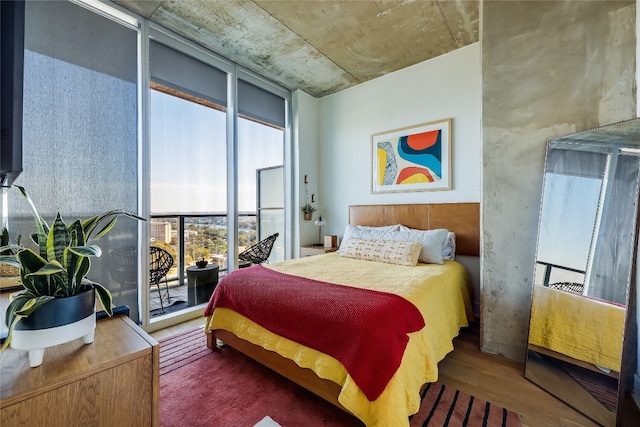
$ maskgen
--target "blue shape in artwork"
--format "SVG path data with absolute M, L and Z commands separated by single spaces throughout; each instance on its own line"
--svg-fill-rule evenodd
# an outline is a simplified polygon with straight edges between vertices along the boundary
M 435 174 L 440 177 L 442 177 L 441 146 L 442 146 L 441 137 L 441 132 L 438 132 L 438 135 L 434 144 L 422 150 L 417 150 L 411 147 L 408 143 L 408 136 L 403 136 L 398 139 L 398 156 L 405 160 L 430 169 Z
M 442 177 L 442 165 L 441 161 L 430 154 L 406 154 L 400 153 L 400 157 L 408 161 L 425 167 L 431 170 L 435 174 L 439 177 Z

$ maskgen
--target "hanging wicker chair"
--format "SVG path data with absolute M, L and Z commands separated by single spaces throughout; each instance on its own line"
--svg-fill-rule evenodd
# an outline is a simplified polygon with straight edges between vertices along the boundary
M 239 260 L 251 263 L 244 266 L 252 264 L 261 264 L 267 262 L 268 264 L 268 257 L 269 257 L 276 239 L 279 235 L 279 232 L 272 235 L 249 247 L 242 252 L 238 256 Z

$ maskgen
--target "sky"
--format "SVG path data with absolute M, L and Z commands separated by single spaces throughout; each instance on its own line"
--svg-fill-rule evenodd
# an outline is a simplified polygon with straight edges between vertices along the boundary
M 227 212 L 226 147 L 226 113 L 172 96 L 152 89 L 151 94 L 150 142 L 151 202 L 151 214 L 172 213 L 200 213 Z M 240 118 L 238 122 L 239 198 L 238 203 L 239 211 L 256 211 L 256 169 L 283 164 L 283 131 Z
M 544 192 L 540 226 L 537 260 L 586 271 L 587 262 L 592 240 L 602 183 L 601 179 L 589 178 L 576 176 L 547 173 L 545 177 Z

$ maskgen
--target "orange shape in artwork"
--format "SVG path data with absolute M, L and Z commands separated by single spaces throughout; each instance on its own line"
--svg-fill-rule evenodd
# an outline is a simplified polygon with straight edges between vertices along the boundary
M 439 131 L 438 129 L 433 131 L 424 132 L 422 133 L 409 135 L 407 138 L 407 144 L 412 148 L 416 150 L 424 150 L 424 149 L 434 145 L 436 143 Z
M 398 176 L 397 183 L 400 184 L 407 184 L 416 183 L 433 182 L 435 181 L 428 169 L 417 167 L 408 167 L 401 170 Z

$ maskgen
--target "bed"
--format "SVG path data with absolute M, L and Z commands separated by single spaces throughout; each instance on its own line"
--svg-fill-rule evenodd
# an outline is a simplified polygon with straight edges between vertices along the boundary
M 219 340 L 256 360 L 360 419 L 366 425 L 409 425 L 408 417 L 418 411 L 420 403 L 419 391 L 423 384 L 438 380 L 437 364 L 453 349 L 452 340 L 473 317 L 469 277 L 464 267 L 457 261 L 444 261 L 442 265 L 419 263 L 413 267 L 348 258 L 336 252 L 250 268 L 254 271 L 242 279 L 250 286 L 252 280 L 250 274 L 283 275 L 286 283 L 296 283 L 308 293 L 318 292 L 324 294 L 326 289 L 349 288 L 348 292 L 382 294 L 400 304 L 409 302 L 420 319 L 414 322 L 416 314 L 403 307 L 400 322 L 409 329 L 396 335 L 407 337 L 405 346 L 397 357 L 395 332 L 385 331 L 387 343 L 380 345 L 379 337 L 359 340 L 357 345 L 370 352 L 360 354 L 359 361 L 372 359 L 375 373 L 367 378 L 366 369 L 354 369 L 353 357 L 357 350 L 336 350 L 335 341 L 351 342 L 339 326 L 314 326 L 314 330 L 328 332 L 317 336 L 322 342 L 327 337 L 326 347 L 306 343 L 307 335 L 298 331 L 285 331 L 270 323 L 272 319 L 240 314 L 241 309 L 223 304 L 221 295 L 217 296 L 217 307 L 213 303 L 218 287 L 205 313 L 207 318 L 205 329 L 208 346 L 214 350 Z M 447 204 L 360 205 L 349 207 L 349 224 L 376 227 L 401 224 L 412 229 L 429 230 L 444 228 L 456 234 L 456 255 L 479 257 L 479 203 L 452 203 Z M 379 362 L 388 353 L 396 357 L 397 366 L 385 369 L 393 363 Z M 285 298 L 266 303 L 281 307 Z M 380 388 L 380 377 L 385 377 L 388 370 L 389 376 Z M 382 323 L 391 323 L 380 313 Z M 371 348 L 381 349 L 371 352 Z

